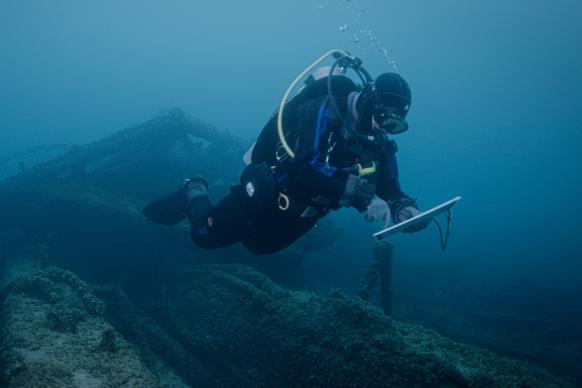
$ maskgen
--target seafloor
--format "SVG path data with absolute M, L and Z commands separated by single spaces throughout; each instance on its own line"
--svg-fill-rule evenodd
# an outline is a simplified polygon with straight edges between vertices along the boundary
M 396 289 L 395 300 L 409 308 L 396 307 L 392 318 L 379 307 L 339 290 L 324 296 L 297 289 L 303 285 L 303 261 L 307 253 L 319 252 L 338 238 L 338 231 L 328 222 L 292 248 L 267 258 L 255 258 L 239 247 L 209 252 L 193 249 L 186 225 L 166 229 L 146 222 L 139 211 L 147 201 L 194 171 L 212 177 L 211 186 L 215 197 L 225 193 L 241 167 L 240 158 L 248 143 L 193 119 L 179 111 L 175 111 L 86 146 L 69 148 L 45 162 L 23 163 L 26 153 L 0 163 L 0 250 L 0 387 L 121 387 L 425 387 L 535 387 L 574 386 L 579 359 L 553 364 L 560 350 L 530 340 L 522 349 L 482 329 L 457 305 L 445 307 L 429 295 L 407 294 L 406 304 Z M 437 333 L 428 326 L 491 349 L 461 343 Z M 456 320 L 432 319 L 445 311 Z M 551 353 L 546 359 L 535 351 L 542 348 Z M 425 322 L 426 327 L 396 319 Z

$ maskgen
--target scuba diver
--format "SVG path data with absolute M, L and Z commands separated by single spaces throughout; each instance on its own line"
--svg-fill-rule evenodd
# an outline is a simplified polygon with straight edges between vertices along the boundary
M 254 145 L 245 156 L 247 165 L 241 175 L 240 184 L 231 187 L 230 193 L 213 206 L 209 198 L 207 181 L 201 176 L 188 177 L 178 191 L 147 206 L 143 212 L 151 221 L 169 225 L 175 224 L 187 217 L 191 226 L 191 237 L 194 243 L 204 249 L 220 248 L 240 242 L 253 253 L 258 255 L 274 253 L 287 247 L 315 226 L 318 221 L 332 211 L 351 207 L 364 214 L 367 222 L 383 221 L 386 227 L 391 217 L 396 224 L 420 214 L 415 200 L 404 193 L 400 187 L 396 157 L 397 145 L 391 137 L 409 129 L 406 119 L 411 103 L 411 93 L 408 83 L 397 73 L 384 73 L 373 79 L 361 65 L 361 61 L 337 49 L 333 54 L 336 60 L 333 66 L 321 69 L 309 76 L 300 92 L 290 100 L 286 98 L 295 84 L 325 56 L 305 71 L 288 90 L 279 108 L 263 129 Z M 362 81 L 360 86 L 345 74 L 347 69 L 354 69 Z M 411 225 L 406 231 L 413 232 L 424 229 L 430 221 Z M 170 210 L 169 202 L 180 204 Z

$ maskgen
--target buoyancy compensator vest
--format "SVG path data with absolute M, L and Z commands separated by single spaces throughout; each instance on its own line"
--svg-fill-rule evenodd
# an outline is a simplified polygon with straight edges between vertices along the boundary
M 358 86 L 349 77 L 342 75 L 333 75 L 314 80 L 312 79 L 296 96 L 286 103 L 283 119 L 285 126 L 289 131 L 293 131 L 295 127 L 295 120 L 298 107 L 303 103 L 314 98 L 325 96 L 329 94 L 328 83 L 331 76 L 331 92 L 334 97 L 346 97 L 352 92 L 359 90 Z M 282 148 L 280 138 L 277 131 L 278 112 L 275 112 L 262 130 L 253 149 L 251 159 L 252 163 L 259 163 L 264 162 L 271 166 L 273 166 L 286 157 L 285 150 Z M 286 133 L 286 137 L 292 138 L 294 133 Z

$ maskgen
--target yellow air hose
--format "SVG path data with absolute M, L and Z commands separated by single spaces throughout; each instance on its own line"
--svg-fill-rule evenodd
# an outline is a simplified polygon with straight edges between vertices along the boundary
M 288 144 L 285 138 L 283 127 L 283 114 L 288 98 L 292 91 L 301 80 L 318 65 L 329 57 L 333 55 L 349 57 L 349 53 L 340 49 L 335 49 L 326 53 L 303 71 L 291 84 L 284 95 L 279 106 L 277 125 L 279 139 L 283 147 L 292 160 L 295 156 L 293 151 Z

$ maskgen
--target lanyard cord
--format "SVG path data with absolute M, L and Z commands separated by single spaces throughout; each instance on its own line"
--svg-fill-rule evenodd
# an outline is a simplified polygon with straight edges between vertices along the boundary
M 432 220 L 436 225 L 438 227 L 440 240 L 441 248 L 443 252 L 445 251 L 448 243 L 448 239 L 451 233 L 452 221 L 452 209 L 447 210 L 447 228 L 446 233 L 443 237 L 443 231 L 441 226 L 439 222 L 435 219 Z

